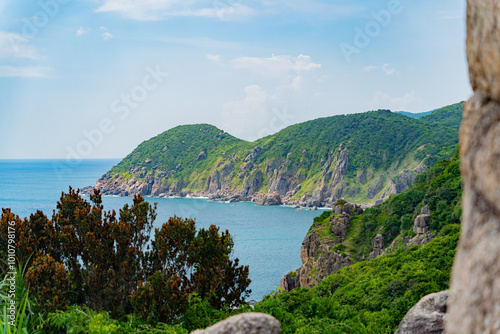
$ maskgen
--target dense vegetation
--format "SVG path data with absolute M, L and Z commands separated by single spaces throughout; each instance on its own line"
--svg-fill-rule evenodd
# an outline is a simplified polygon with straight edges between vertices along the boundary
M 311 196 L 321 183 L 325 163 L 329 158 L 338 154 L 338 149 L 342 144 L 348 153 L 348 173 L 344 178 L 341 196 L 351 201 L 366 202 L 373 200 L 367 197 L 368 186 L 384 172 L 387 176 L 382 187 L 385 191 L 379 191 L 376 199 L 386 194 L 392 182 L 403 169 L 420 170 L 450 156 L 458 142 L 458 129 L 462 116 L 463 102 L 439 109 L 426 116 L 416 119 L 386 110 L 322 118 L 290 126 L 277 133 L 250 143 L 236 138 L 210 125 L 205 124 L 180 126 L 167 131 L 141 144 L 108 173 L 111 181 L 119 177 L 122 182 L 133 178 L 145 184 L 160 179 L 159 192 L 173 190 L 178 193 L 184 192 L 204 192 L 211 176 L 218 172 L 224 178 L 222 188 L 238 193 L 245 183 L 261 174 L 263 179 L 258 181 L 258 192 L 265 192 L 272 183 L 287 182 L 292 183 L 282 187 L 284 192 L 292 191 L 293 198 L 298 200 L 302 195 Z M 256 146 L 262 150 L 250 165 L 246 159 Z M 359 181 L 358 174 L 364 170 L 364 181 Z M 145 194 L 150 194 L 151 189 L 144 188 Z
M 401 194 L 391 197 L 383 204 L 368 209 L 362 214 L 354 217 L 347 236 L 345 251 L 349 252 L 358 263 L 340 270 L 337 274 L 330 275 L 317 286 L 311 289 L 298 289 L 269 296 L 256 306 L 255 310 L 271 314 L 282 322 L 283 333 L 393 333 L 408 310 L 426 294 L 447 289 L 454 255 L 460 231 L 462 184 L 459 169 L 458 152 L 451 159 L 438 162 L 427 172 L 419 175 L 412 187 Z M 431 229 L 437 236 L 430 242 L 421 246 L 405 246 L 404 236 L 413 237 L 413 219 L 417 216 L 424 205 L 428 205 L 432 214 L 430 225 Z M 378 232 L 383 235 L 390 253 L 370 261 L 359 261 L 368 256 L 372 249 L 372 240 Z M 331 212 L 326 212 L 316 219 L 316 224 L 329 219 Z
M 70 188 L 69 193 L 63 194 L 50 221 L 41 210 L 22 220 L 8 209 L 4 209 L 0 221 L 0 254 L 6 260 L 8 245 L 14 245 L 17 263 L 22 264 L 18 271 L 16 297 L 32 300 L 29 314 L 35 308 L 38 313 L 65 311 L 70 305 L 73 312 L 80 313 L 82 308 L 100 317 L 119 319 L 133 319 L 151 324 L 163 323 L 173 325 L 182 322 L 185 329 L 198 325 L 196 309 L 200 308 L 210 314 L 227 313 L 243 304 L 249 293 L 249 266 L 240 266 L 237 259 L 230 258 L 234 240 L 227 231 L 221 232 L 214 224 L 208 229 L 197 230 L 192 219 L 171 218 L 154 232 L 154 238 L 150 241 L 153 223 L 156 216 L 155 207 L 146 202 L 140 195 L 134 197 L 133 206 L 126 204 L 117 216 L 116 211 L 104 212 L 100 193 L 96 190 L 88 202 Z M 55 314 L 54 321 L 46 322 L 46 328 L 62 326 L 62 330 L 73 325 L 62 321 L 67 316 Z M 9 285 L 9 267 L 7 262 L 2 262 L 2 292 L 6 292 Z M 15 238 L 7 231 L 15 229 Z M 40 323 L 38 316 L 32 316 Z
M 149 251 L 143 251 L 151 221 L 155 218 L 154 208 L 137 196 L 132 206 L 124 206 L 117 218 L 114 212 L 104 212 L 97 192 L 92 198 L 93 204 L 88 203 L 72 190 L 63 195 L 51 220 L 39 212 L 23 220 L 4 209 L 1 221 L 1 250 L 9 242 L 5 234 L 8 221 L 15 221 L 18 229 L 17 259 L 27 265 L 18 269 L 16 280 L 16 296 L 25 316 L 19 326 L 33 332 L 60 333 L 171 333 L 186 334 L 193 329 L 206 327 L 233 314 L 251 310 L 248 305 L 242 304 L 248 284 L 248 269 L 229 259 L 233 241 L 228 233 L 220 233 L 216 227 L 197 231 L 192 220 L 174 217 L 156 231 Z M 393 333 L 406 312 L 424 295 L 446 289 L 460 230 L 462 184 L 459 169 L 458 153 L 449 160 L 439 161 L 427 172 L 419 175 L 410 189 L 354 217 L 346 239 L 344 251 L 350 253 L 358 262 L 331 275 L 311 290 L 301 288 L 288 292 L 272 293 L 255 306 L 254 310 L 271 314 L 282 323 L 282 333 Z M 413 237 L 413 220 L 424 205 L 428 205 L 432 214 L 431 231 L 437 235 L 431 242 L 420 246 L 405 246 L 404 236 Z M 371 252 L 373 236 L 382 233 L 390 253 L 370 261 L 361 261 Z M 0 298 L 5 299 L 8 284 L 4 262 L 2 269 L 3 279 Z M 331 212 L 327 211 L 315 219 L 316 224 L 329 219 Z M 2 319 L 3 332 L 8 333 L 9 328 Z

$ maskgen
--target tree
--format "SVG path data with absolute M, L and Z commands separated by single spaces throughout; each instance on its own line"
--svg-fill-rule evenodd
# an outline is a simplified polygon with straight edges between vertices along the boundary
M 7 250 L 9 222 L 14 221 L 16 226 L 16 247 L 18 258 L 29 267 L 27 278 L 33 294 L 48 310 L 63 309 L 70 304 L 86 305 L 97 311 L 109 311 L 113 317 L 119 317 L 137 310 L 145 319 L 171 322 L 183 314 L 187 308 L 190 293 L 196 293 L 217 309 L 240 305 L 249 293 L 248 266 L 239 266 L 238 259 L 230 260 L 233 241 L 228 231 L 219 234 L 219 228 L 213 225 L 208 230 L 202 229 L 197 232 L 194 220 L 172 217 L 159 229 L 155 229 L 155 238 L 150 242 L 151 233 L 156 214 L 156 203 L 153 207 L 139 195 L 134 196 L 132 207 L 127 204 L 116 215 L 115 211 L 104 211 L 100 192 L 96 189 L 90 197 L 90 203 L 81 197 L 79 192 L 70 188 L 67 194 L 63 193 L 50 221 L 41 211 L 22 220 L 4 208 L 0 222 L 0 245 Z

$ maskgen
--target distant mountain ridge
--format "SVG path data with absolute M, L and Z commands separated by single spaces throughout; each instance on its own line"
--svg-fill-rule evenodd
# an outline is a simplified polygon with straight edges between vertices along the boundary
M 458 103 L 435 111 L 418 119 L 384 110 L 322 118 L 290 126 L 275 134 L 250 142 L 239 139 L 211 125 L 203 124 L 178 126 L 142 143 L 116 166 L 98 180 L 96 185 L 104 194 L 129 196 L 136 193 L 153 196 L 206 196 L 215 200 L 233 201 L 250 200 L 266 205 L 285 204 L 308 206 L 330 206 L 340 198 L 359 203 L 376 202 L 403 191 L 411 184 L 417 174 L 426 170 L 436 161 L 447 158 L 452 155 L 458 143 L 458 128 L 462 117 L 463 103 Z
M 408 117 L 418 119 L 422 117 L 426 116 L 432 113 L 434 111 L 423 112 L 419 113 L 415 113 L 402 111 L 396 111 L 395 113 L 401 114 Z

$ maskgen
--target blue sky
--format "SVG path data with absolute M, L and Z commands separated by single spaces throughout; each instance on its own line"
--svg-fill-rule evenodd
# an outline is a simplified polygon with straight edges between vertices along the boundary
M 360 112 L 379 108 L 417 112 L 426 111 L 467 99 L 471 95 L 465 56 L 465 1 L 451 0 L 369 0 L 287 0 L 53 0 L 27 1 L 0 0 L 0 159 L 25 158 L 122 158 L 143 141 L 179 124 L 208 123 L 213 124 L 238 137 L 251 140 L 273 133 L 288 125 L 319 117 Z

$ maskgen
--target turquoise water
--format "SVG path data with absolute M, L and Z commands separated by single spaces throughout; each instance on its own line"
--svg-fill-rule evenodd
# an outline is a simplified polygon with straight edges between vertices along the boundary
M 240 264 L 249 265 L 252 291 L 250 298 L 258 300 L 275 289 L 279 285 L 281 277 L 288 272 L 301 266 L 300 253 L 301 243 L 312 223 L 313 218 L 322 212 L 316 211 L 298 211 L 289 207 L 259 207 L 252 203 L 231 203 L 211 202 L 205 199 L 174 198 L 170 199 L 145 197 L 148 202 L 158 202 L 156 227 L 161 226 L 172 215 L 195 218 L 198 227 L 207 227 L 214 224 L 228 230 L 235 240 L 234 256 L 240 258 Z M 38 209 L 50 217 L 62 192 L 67 192 L 69 186 L 77 188 L 95 184 L 95 180 L 111 168 L 119 160 L 85 160 L 75 166 L 67 166 L 64 161 L 50 160 L 0 160 L 0 208 L 12 208 L 12 212 L 24 218 Z M 133 200 L 129 197 L 103 197 L 103 203 L 106 210 L 113 209 L 117 210 Z

